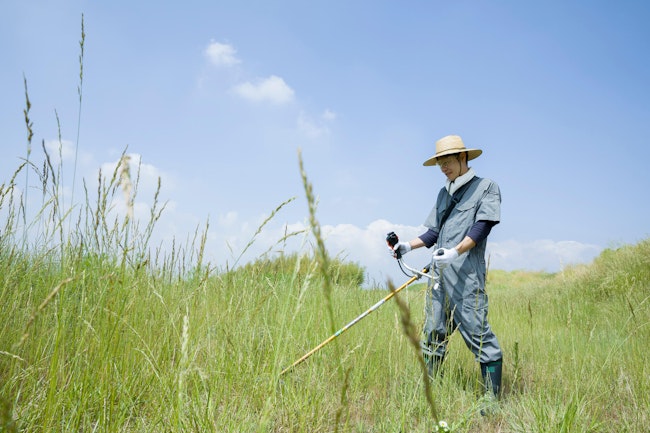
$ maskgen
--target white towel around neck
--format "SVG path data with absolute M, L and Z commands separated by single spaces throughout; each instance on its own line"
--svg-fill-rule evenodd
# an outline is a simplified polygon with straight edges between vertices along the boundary
M 448 180 L 447 181 L 445 187 L 450 195 L 453 195 L 458 189 L 464 185 L 474 177 L 476 173 L 470 167 L 466 173 L 456 178 L 453 182 Z

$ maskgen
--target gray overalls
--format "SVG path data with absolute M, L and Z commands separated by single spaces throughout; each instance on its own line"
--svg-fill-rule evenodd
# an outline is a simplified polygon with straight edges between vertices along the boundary
M 425 305 L 424 345 L 440 360 L 444 358 L 449 337 L 454 330 L 458 329 L 469 349 L 473 352 L 476 360 L 483 364 L 501 360 L 502 354 L 499 344 L 487 321 L 488 309 L 488 299 L 485 289 L 486 266 L 485 257 L 487 238 L 463 254 L 442 270 L 435 268 L 434 273 L 439 284 L 436 288 L 431 282 L 428 287 Z M 501 197 L 498 185 L 489 179 L 478 178 L 468 188 L 444 224 L 438 236 L 437 247 L 452 248 L 462 241 L 476 221 L 483 220 L 499 222 Z M 427 228 L 438 230 L 438 224 L 452 198 L 444 187 L 438 194 L 436 204 L 424 224 Z

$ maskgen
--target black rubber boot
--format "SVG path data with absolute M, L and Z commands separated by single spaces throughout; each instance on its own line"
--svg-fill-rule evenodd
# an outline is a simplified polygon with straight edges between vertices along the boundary
M 493 395 L 498 398 L 500 393 L 501 388 L 502 376 L 502 360 L 501 360 L 481 364 L 481 373 L 486 392 L 492 392 Z
M 502 365 L 502 360 L 495 361 L 481 364 L 481 373 L 485 389 L 485 393 L 481 399 L 481 407 L 480 412 L 482 416 L 486 416 L 496 413 L 498 410 L 498 401 L 501 389 Z

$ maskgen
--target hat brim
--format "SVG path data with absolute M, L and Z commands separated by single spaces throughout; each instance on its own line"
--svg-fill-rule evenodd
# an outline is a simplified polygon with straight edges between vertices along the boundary
M 433 156 L 425 161 L 423 164 L 425 166 L 433 166 L 437 165 L 437 159 L 445 156 L 465 152 L 467 152 L 468 156 L 468 161 L 476 158 L 482 154 L 482 150 L 478 149 L 465 149 L 461 150 L 457 149 L 449 149 Z

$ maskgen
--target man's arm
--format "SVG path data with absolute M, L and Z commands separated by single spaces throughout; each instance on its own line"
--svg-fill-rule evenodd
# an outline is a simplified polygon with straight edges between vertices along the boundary
M 455 248 L 457 251 L 459 255 L 460 255 L 468 251 L 475 246 L 476 246 L 476 242 L 470 237 L 466 236 Z
M 469 232 L 467 236 L 455 247 L 459 255 L 470 250 L 472 248 L 478 243 L 486 239 L 490 232 L 493 226 L 498 223 L 494 221 L 481 220 L 474 223 Z

